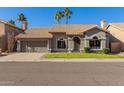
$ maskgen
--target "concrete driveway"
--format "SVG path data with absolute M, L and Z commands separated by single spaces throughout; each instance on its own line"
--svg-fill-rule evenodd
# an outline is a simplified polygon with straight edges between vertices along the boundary
M 6 62 L 9 61 L 40 61 L 40 60 L 43 56 L 45 53 L 13 53 L 9 54 L 10 55 L 0 57 L 0 61 Z

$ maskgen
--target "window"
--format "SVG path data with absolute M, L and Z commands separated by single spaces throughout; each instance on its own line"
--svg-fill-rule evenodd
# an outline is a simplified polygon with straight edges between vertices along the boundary
M 64 39 L 62 38 L 60 39 L 58 39 L 57 44 L 57 48 L 60 49 L 65 49 L 66 47 L 66 43 Z
M 90 40 L 89 44 L 90 42 L 90 48 L 93 49 L 100 49 L 100 41 L 97 37 L 93 37 L 93 38 L 94 39 Z

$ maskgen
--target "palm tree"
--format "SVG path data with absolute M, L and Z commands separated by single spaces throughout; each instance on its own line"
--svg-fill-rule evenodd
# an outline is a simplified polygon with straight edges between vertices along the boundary
M 68 8 L 64 8 L 64 13 L 66 24 L 68 24 L 68 20 L 72 17 L 70 16 L 74 13 Z
M 11 24 L 15 25 L 15 21 L 11 19 L 9 22 Z
M 54 19 L 57 20 L 58 24 L 60 24 L 60 21 L 63 16 L 64 18 L 64 12 L 60 11 L 57 11 L 55 14 Z
M 21 12 L 18 16 L 18 19 L 17 20 L 22 23 L 27 21 L 27 20 L 24 14 L 22 13 Z
M 21 21 L 26 21 L 26 18 L 24 14 L 22 13 L 21 12 L 18 16 L 18 21 L 23 22 Z

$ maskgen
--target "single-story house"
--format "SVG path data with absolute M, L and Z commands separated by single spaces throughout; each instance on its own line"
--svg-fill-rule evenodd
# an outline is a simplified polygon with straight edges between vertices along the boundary
M 69 52 L 78 51 L 80 52 L 84 50 L 84 47 L 91 47 L 89 48 L 93 51 L 97 51 L 102 50 L 109 47 L 109 37 L 107 31 L 103 28 L 99 27 L 98 25 L 92 24 L 67 24 L 63 25 L 54 25 L 53 27 L 45 28 L 34 28 L 25 30 L 24 32 L 19 34 L 16 38 L 17 38 L 17 51 L 20 52 L 50 52 L 54 51 L 63 52 Z M 105 21 L 103 21 L 101 25 L 104 27 L 105 23 Z
M 63 52 L 68 52 L 79 51 L 79 52 L 83 51 L 85 47 L 89 47 L 92 51 L 97 51 L 102 50 L 105 48 L 110 48 L 111 50 L 118 51 L 124 50 L 124 23 L 112 23 L 107 26 L 106 23 L 106 21 L 101 21 L 101 26 L 99 27 L 98 25 L 94 24 L 71 24 L 55 25 L 51 27 L 45 28 L 35 28 L 27 29 L 27 22 L 22 22 L 22 28 L 20 28 L 5 21 L 1 20 L 0 21 L 0 50 L 4 51 L 8 51 L 8 50 L 12 52 L 14 51 L 23 52 L 50 52 L 54 51 Z

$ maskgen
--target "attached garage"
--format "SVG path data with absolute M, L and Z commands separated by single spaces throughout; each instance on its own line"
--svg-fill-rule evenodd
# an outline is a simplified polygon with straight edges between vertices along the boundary
M 50 44 L 49 44 L 52 37 L 53 36 L 49 33 L 49 29 L 47 28 L 32 28 L 34 29 L 29 29 L 25 31 L 25 32 L 18 35 L 17 38 L 18 41 L 17 46 L 17 51 L 24 52 L 48 52 L 50 48 Z
M 47 52 L 48 51 L 47 44 L 47 40 L 43 41 L 22 41 L 21 44 L 21 52 Z
M 114 53 L 119 53 L 121 50 L 121 43 L 117 42 L 111 42 L 111 52 Z

